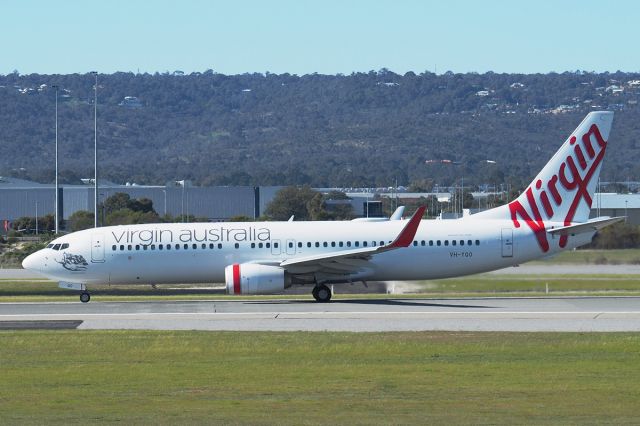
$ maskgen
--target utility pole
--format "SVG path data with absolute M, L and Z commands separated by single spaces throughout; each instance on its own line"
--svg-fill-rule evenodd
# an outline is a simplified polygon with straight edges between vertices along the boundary
M 58 235 L 59 231 L 59 191 L 58 168 L 58 93 L 59 85 L 54 85 L 51 87 L 55 88 L 55 235 Z

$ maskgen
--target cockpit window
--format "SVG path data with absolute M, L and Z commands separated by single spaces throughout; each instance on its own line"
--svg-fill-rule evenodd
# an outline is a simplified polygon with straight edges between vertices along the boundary
M 54 251 L 55 249 L 56 251 L 60 249 L 60 244 L 56 244 L 52 247 Z
M 60 250 L 63 250 L 69 248 L 69 244 L 67 243 L 63 243 L 60 248 Z
M 52 248 L 53 246 L 53 244 L 49 244 L 45 247 L 48 248 Z

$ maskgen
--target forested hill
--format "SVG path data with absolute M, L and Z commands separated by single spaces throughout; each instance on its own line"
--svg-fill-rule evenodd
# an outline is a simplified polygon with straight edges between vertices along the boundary
M 309 184 L 317 186 L 385 186 L 415 183 L 428 186 L 432 182 L 449 184 L 463 177 L 466 183 L 527 183 L 590 110 L 609 109 L 618 111 L 603 172 L 603 180 L 624 180 L 640 178 L 640 106 L 640 74 L 621 73 L 505 74 L 397 74 L 383 70 L 376 72 L 336 75 L 249 74 L 228 76 L 210 71 L 185 75 L 181 73 L 149 74 L 118 73 L 98 76 L 98 133 L 101 176 L 120 183 L 161 184 L 173 179 L 191 179 L 197 184 L 255 184 L 262 185 Z M 0 77 L 0 173 L 50 183 L 54 176 L 54 84 L 59 85 L 59 134 L 62 176 L 68 182 L 93 175 L 93 75 L 20 75 L 16 73 Z

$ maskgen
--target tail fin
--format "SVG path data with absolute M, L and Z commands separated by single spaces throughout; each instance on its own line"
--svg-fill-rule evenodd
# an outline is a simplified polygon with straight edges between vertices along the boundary
M 508 216 L 513 222 L 515 227 L 520 227 L 520 221 L 525 222 L 537 235 L 543 251 L 549 250 L 545 235 L 545 222 L 561 223 L 565 226 L 574 223 L 587 222 L 589 215 L 593 197 L 601 168 L 613 119 L 613 111 L 590 112 L 521 195 L 509 204 L 486 212 L 485 217 L 501 217 Z M 560 247 L 566 246 L 566 235 L 560 241 Z

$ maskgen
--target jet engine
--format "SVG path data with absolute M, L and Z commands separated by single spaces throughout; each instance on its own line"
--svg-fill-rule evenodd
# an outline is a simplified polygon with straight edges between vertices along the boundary
M 291 279 L 282 267 L 257 264 L 243 263 L 245 264 L 233 264 L 226 267 L 225 272 L 226 292 L 233 295 L 244 294 L 271 294 L 283 292 L 285 288 L 291 286 Z

